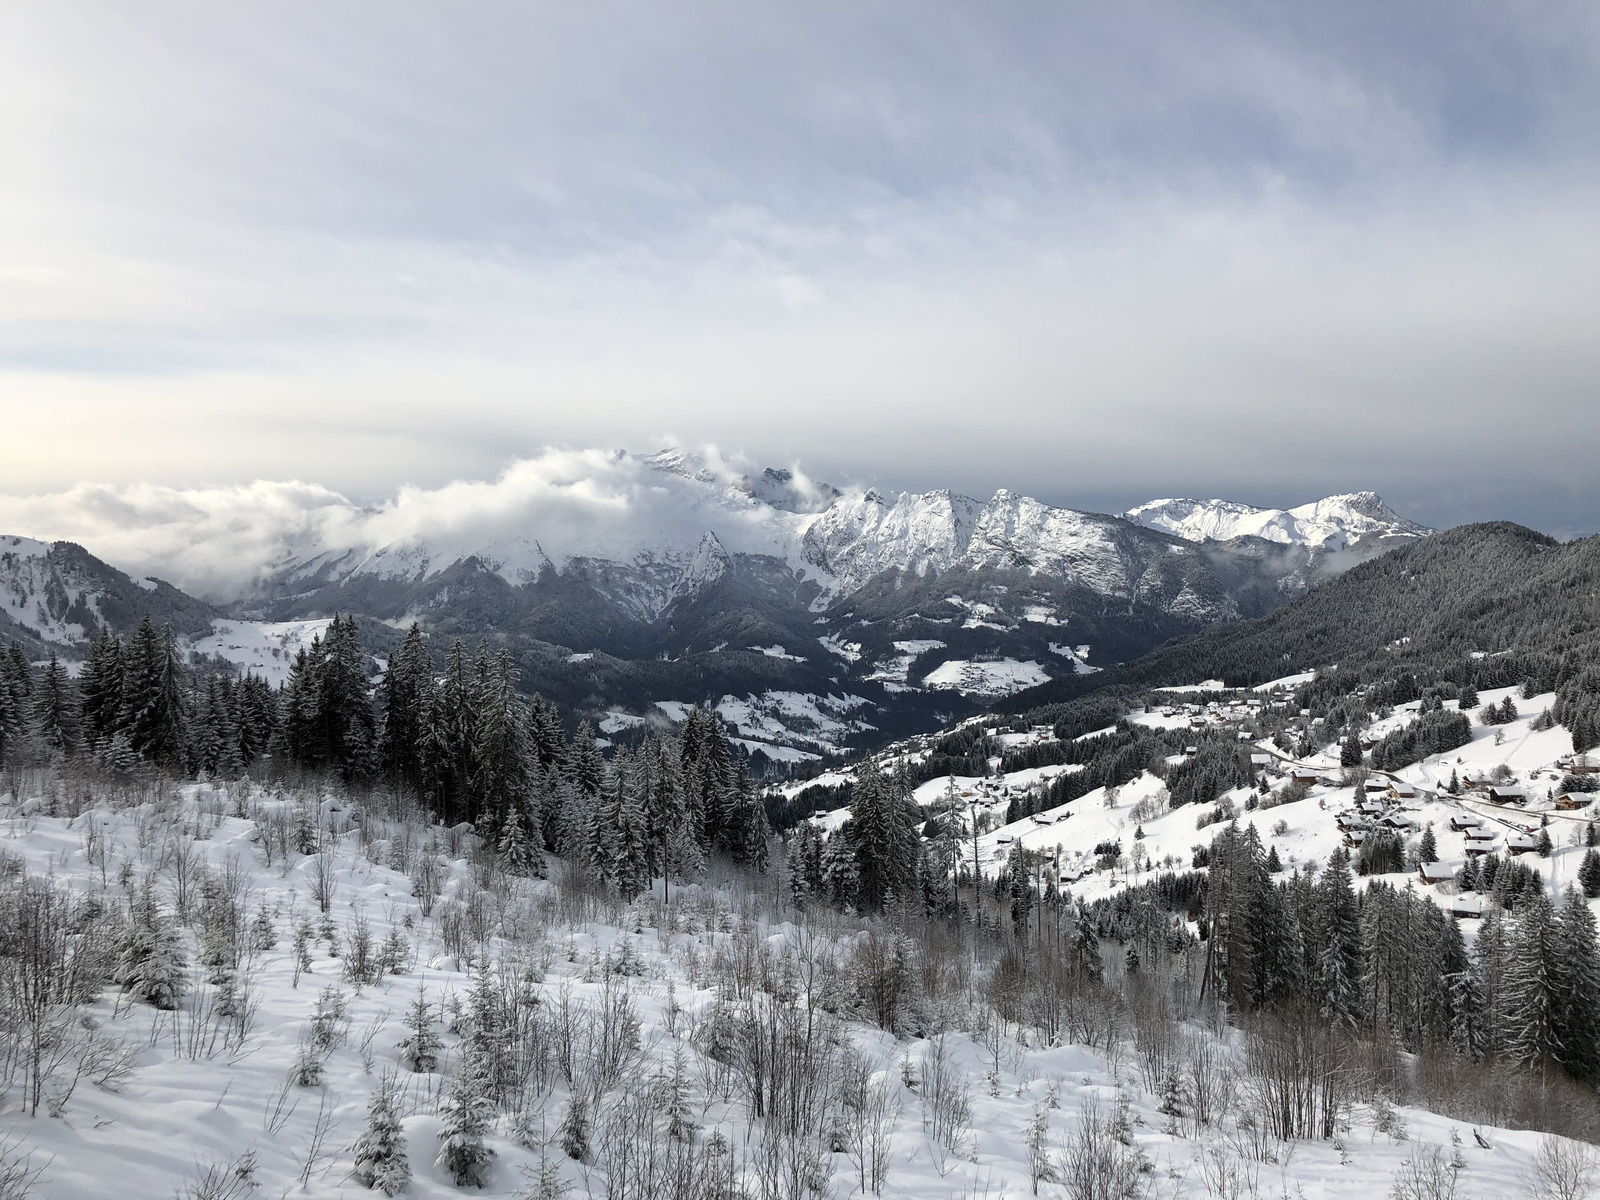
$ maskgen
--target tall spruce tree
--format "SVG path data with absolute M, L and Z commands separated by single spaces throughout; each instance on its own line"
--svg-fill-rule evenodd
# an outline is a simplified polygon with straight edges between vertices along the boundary
M 1568 888 L 1560 910 L 1555 959 L 1555 1029 L 1556 1057 L 1575 1078 L 1592 1085 L 1600 1081 L 1600 950 L 1596 943 L 1596 923 L 1587 902 L 1578 891 Z
M 401 647 L 391 660 L 379 688 L 379 699 L 383 709 L 383 720 L 378 740 L 379 769 L 391 786 L 402 787 L 419 796 L 425 791 L 424 751 L 429 725 L 433 717 L 433 667 L 427 644 L 418 624 L 413 622 Z
M 97 747 L 109 741 L 120 727 L 122 713 L 123 677 L 123 654 L 121 641 L 108 629 L 102 629 L 95 639 L 80 671 L 79 681 L 81 725 L 80 736 L 86 746 Z
M 33 702 L 34 725 L 40 739 L 48 749 L 68 755 L 76 749 L 79 735 L 79 711 L 76 690 L 66 669 L 53 649 L 39 680 Z
M 1560 1060 L 1559 1031 L 1560 980 L 1557 971 L 1560 931 L 1553 909 L 1542 888 L 1519 909 L 1510 940 L 1505 982 L 1506 1000 L 1505 1051 L 1511 1060 L 1525 1066 Z
M 890 898 L 909 895 L 914 885 L 919 843 L 913 822 L 903 802 L 903 795 L 895 781 L 881 773 L 873 760 L 867 759 L 860 766 L 854 786 L 850 820 L 857 868 L 859 904 L 867 910 L 880 909 Z
M 186 707 L 183 692 L 182 672 L 175 636 L 169 624 L 158 633 L 146 614 L 130 640 L 124 673 L 123 722 L 131 751 L 140 758 L 171 771 L 184 771 L 187 767 Z
M 473 696 L 472 736 L 467 817 L 493 845 L 508 824 L 518 832 L 514 836 L 526 842 L 529 833 L 529 808 L 533 791 L 524 717 L 515 694 L 515 675 L 506 652 L 492 658 L 486 648 L 480 651 Z

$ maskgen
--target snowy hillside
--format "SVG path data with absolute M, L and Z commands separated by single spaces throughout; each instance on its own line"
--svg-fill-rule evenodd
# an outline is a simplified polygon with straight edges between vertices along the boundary
M 1225 500 L 1164 499 L 1147 502 L 1124 513 L 1129 520 L 1197 542 L 1251 537 L 1327 551 L 1343 551 L 1368 540 L 1389 546 L 1427 535 L 1432 531 L 1395 513 L 1373 492 L 1361 492 L 1329 497 L 1291 509 L 1264 509 Z
M 241 784 L 154 795 L 134 806 L 62 810 L 49 796 L 3 797 L 8 905 L 25 894 L 61 913 L 129 912 L 117 927 L 151 931 L 130 990 L 104 989 L 38 1068 L 38 1089 L 12 1088 L 0 1113 L 0 1172 L 38 1200 L 113 1195 L 134 1200 L 364 1196 L 373 1176 L 409 1196 L 701 1198 L 744 1196 L 843 1200 L 847 1197 L 1305 1196 L 1308 1200 L 1385 1194 L 1396 1179 L 1503 1196 L 1533 1179 L 1536 1160 L 1583 1159 L 1574 1144 L 1381 1103 L 1351 1103 L 1333 1139 L 1281 1142 L 1256 1125 L 1247 1055 L 1197 1022 L 1174 1029 L 1172 1068 L 1205 1085 L 1218 1070 L 1241 1085 L 1194 1106 L 1126 1032 L 1046 1039 L 940 971 L 964 963 L 873 923 L 804 917 L 733 879 L 650 894 L 628 904 L 486 869 L 462 833 L 408 825 L 330 798 L 319 802 Z M 893 954 L 915 954 L 933 973 L 896 994 L 874 989 Z M 16 890 L 22 871 L 41 881 L 31 893 Z

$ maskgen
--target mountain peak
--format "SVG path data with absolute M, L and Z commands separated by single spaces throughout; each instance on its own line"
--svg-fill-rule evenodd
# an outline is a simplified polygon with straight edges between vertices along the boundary
M 1423 537 L 1433 530 L 1395 514 L 1374 491 L 1358 491 L 1330 496 L 1291 509 L 1263 508 L 1224 499 L 1199 500 L 1183 498 L 1153 500 L 1129 510 L 1123 516 L 1132 522 L 1179 536 L 1192 542 L 1225 541 L 1240 537 L 1254 537 L 1287 545 L 1299 545 L 1329 551 L 1346 549 L 1360 542 L 1372 544 Z

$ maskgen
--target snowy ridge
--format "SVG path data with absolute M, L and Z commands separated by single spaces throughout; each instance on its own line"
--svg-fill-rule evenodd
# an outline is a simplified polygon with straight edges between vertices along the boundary
M 1371 491 L 1332 496 L 1291 509 L 1265 509 L 1226 500 L 1161 499 L 1139 505 L 1123 515 L 1133 522 L 1196 542 L 1221 541 L 1247 536 L 1285 544 L 1330 551 L 1343 550 L 1360 540 L 1391 538 L 1411 539 L 1425 536 L 1433 531 L 1398 515 Z

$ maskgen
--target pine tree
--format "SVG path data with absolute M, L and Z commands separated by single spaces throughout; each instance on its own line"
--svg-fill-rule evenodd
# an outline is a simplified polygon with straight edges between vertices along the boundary
M 1558 1047 L 1556 1057 L 1574 1077 L 1591 1085 L 1600 1080 L 1600 949 L 1596 943 L 1596 923 L 1587 902 L 1577 891 L 1568 888 L 1560 911 L 1555 960 L 1556 999 L 1554 1040 Z
M 182 673 L 175 637 L 169 624 L 157 633 L 146 614 L 130 640 L 125 662 L 122 726 L 126 729 L 130 748 L 140 758 L 172 771 L 186 770 L 186 708 L 182 691 Z
M 470 1053 L 465 1056 L 441 1115 L 439 1138 L 441 1146 L 435 1164 L 449 1172 L 456 1186 L 485 1187 L 487 1167 L 496 1154 L 483 1142 L 494 1121 L 495 1106 L 490 1094 L 491 1086 L 486 1064 L 476 1055 Z
M 515 696 L 515 675 L 506 652 L 491 660 L 485 647 L 480 653 L 473 699 L 473 740 L 470 763 L 468 818 L 478 824 L 480 833 L 495 843 L 507 822 L 526 828 L 527 811 L 533 792 L 529 770 L 531 756 L 526 741 L 525 721 Z
M 411 1031 L 399 1046 L 402 1061 L 415 1073 L 430 1073 L 437 1069 L 439 1052 L 443 1044 L 435 1031 L 432 1006 L 427 1002 L 425 994 L 419 985 L 418 995 L 411 1005 L 403 1021 L 404 1026 Z
M 594 802 L 590 795 L 563 774 L 559 784 L 560 810 L 560 853 L 567 862 L 569 870 L 578 872 L 580 877 L 592 877 L 596 853 L 596 826 Z
M 1585 897 L 1593 899 L 1600 896 L 1600 851 L 1590 847 L 1585 853 L 1577 874 L 1577 879 Z
M 1510 942 L 1506 973 L 1506 1053 L 1515 1063 L 1538 1064 L 1559 1057 L 1558 1026 L 1559 981 L 1554 973 L 1559 931 L 1549 898 L 1541 888 L 1520 911 Z
M 1350 859 L 1342 849 L 1331 852 L 1315 892 L 1321 948 L 1317 956 L 1317 1003 L 1326 1019 L 1345 1029 L 1355 1029 L 1362 1010 L 1360 983 L 1362 976 L 1362 929 L 1350 873 Z
M 858 858 L 853 836 L 853 822 L 847 821 L 831 833 L 822 846 L 819 865 L 822 884 L 832 904 L 840 908 L 853 908 L 859 901 L 859 879 Z
M 375 724 L 367 681 L 367 658 L 361 650 L 354 615 L 342 617 L 336 614 L 326 636 L 317 692 L 318 718 L 327 755 L 327 765 L 336 770 L 347 784 L 368 777 L 373 771 L 376 749 Z
M 1428 823 L 1425 827 L 1420 839 L 1418 849 L 1418 860 L 1423 863 L 1434 863 L 1438 861 L 1437 846 L 1432 824 Z
M 33 714 L 36 730 L 43 743 L 53 751 L 69 754 L 76 748 L 79 732 L 78 702 L 72 680 L 53 649 L 40 679 L 33 703 Z
M 147 877 L 134 902 L 115 971 L 115 980 L 134 1000 L 165 1010 L 175 1009 L 183 994 L 185 979 L 185 962 L 178 936 L 170 920 L 159 910 L 152 881 Z
M 80 738 L 89 746 L 96 747 L 108 741 L 120 727 L 123 686 L 123 658 L 121 641 L 108 629 L 103 629 L 92 644 L 79 675 L 80 713 Z
M 358 1139 L 354 1148 L 354 1174 L 365 1187 L 379 1189 L 387 1196 L 395 1196 L 405 1189 L 411 1178 L 404 1135 L 399 1114 L 400 1089 L 394 1075 L 385 1072 L 369 1103 L 367 1130 Z
M 456 639 L 446 657 L 443 677 L 438 689 L 424 748 L 428 795 L 432 809 L 447 821 L 462 821 L 469 809 L 467 794 L 470 779 L 474 731 L 472 727 L 473 705 L 465 655 L 461 642 Z
M 646 821 L 638 792 L 640 780 L 631 756 L 617 763 L 612 773 L 614 780 L 609 789 L 614 795 L 614 808 L 610 811 L 615 823 L 609 842 L 608 865 L 610 880 L 624 900 L 630 901 L 650 888 L 651 876 Z
M 1024 933 L 1036 900 L 1036 895 L 1021 842 L 1013 842 L 1007 865 L 1007 878 L 1013 927 L 1020 933 Z
M 878 910 L 893 896 L 908 894 L 915 881 L 915 871 L 919 844 L 914 825 L 902 802 L 902 795 L 897 784 L 881 774 L 873 760 L 867 759 L 859 769 L 853 792 L 851 811 L 852 840 L 855 848 L 860 905 L 865 909 Z
M 433 718 L 433 666 L 426 642 L 417 623 L 413 622 L 400 649 L 392 659 L 379 687 L 379 698 L 383 708 L 383 720 L 378 739 L 379 768 L 392 786 L 404 787 L 421 796 L 426 786 L 424 755 L 429 725 Z
M 1341 766 L 1347 768 L 1360 767 L 1363 761 L 1364 755 L 1359 734 L 1353 728 L 1341 745 L 1340 760 Z

